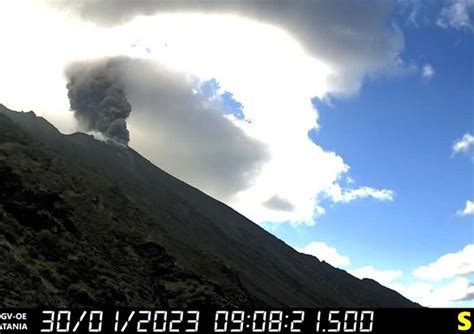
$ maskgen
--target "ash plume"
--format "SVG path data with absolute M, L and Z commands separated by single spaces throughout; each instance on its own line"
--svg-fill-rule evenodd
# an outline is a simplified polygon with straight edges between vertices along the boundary
M 68 90 L 68 96 L 70 103 L 70 107 L 79 123 L 87 131 L 96 131 L 102 133 L 106 138 L 125 145 L 129 143 L 129 132 L 127 128 L 126 120 L 132 109 L 131 105 L 126 97 L 123 85 L 120 76 L 120 66 L 124 60 L 121 59 L 109 59 L 109 60 L 97 62 L 86 62 L 74 63 L 68 66 L 65 73 L 68 80 L 66 87 Z

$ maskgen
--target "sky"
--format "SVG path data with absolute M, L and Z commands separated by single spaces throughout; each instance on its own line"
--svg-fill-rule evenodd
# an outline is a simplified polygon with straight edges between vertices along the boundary
M 426 306 L 474 307 L 474 0 L 444 0 L 440 1 L 404 0 L 363 2 L 335 1 L 177 1 L 173 2 L 97 0 L 67 1 L 20 1 L 0 3 L 0 25 L 2 49 L 0 65 L 0 103 L 14 110 L 34 110 L 65 133 L 88 131 L 100 139 L 111 135 L 103 127 L 85 122 L 79 110 L 71 111 L 67 83 L 78 83 L 92 89 L 99 73 L 111 79 L 112 94 L 122 93 L 121 101 L 131 105 L 130 115 L 114 115 L 129 133 L 129 145 L 165 170 L 227 204 L 301 252 L 311 254 L 358 277 L 369 277 Z M 111 117 L 110 109 L 100 110 Z

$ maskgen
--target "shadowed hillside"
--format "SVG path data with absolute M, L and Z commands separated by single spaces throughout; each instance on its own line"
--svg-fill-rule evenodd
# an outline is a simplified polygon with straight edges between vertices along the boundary
M 301 254 L 227 206 L 171 176 L 148 161 L 130 148 L 98 141 L 85 134 L 63 135 L 44 119 L 31 112 L 18 114 L 0 105 L 0 278 L 1 306 L 31 306 L 35 305 L 74 306 L 106 304 L 138 306 L 190 306 L 194 305 L 336 307 L 372 306 L 411 307 L 416 305 L 395 292 L 371 280 L 360 280 L 311 256 Z

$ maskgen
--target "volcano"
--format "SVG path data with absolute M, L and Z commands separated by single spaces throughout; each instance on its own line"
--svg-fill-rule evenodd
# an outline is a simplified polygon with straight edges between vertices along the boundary
M 396 292 L 370 279 L 359 279 L 312 256 L 300 253 L 229 207 L 165 172 L 129 147 L 108 142 L 99 141 L 84 133 L 64 135 L 45 119 L 32 112 L 14 112 L 0 104 L 0 295 L 0 307 L 82 307 L 102 305 L 141 307 L 197 307 L 201 306 L 250 307 L 414 307 L 418 306 Z

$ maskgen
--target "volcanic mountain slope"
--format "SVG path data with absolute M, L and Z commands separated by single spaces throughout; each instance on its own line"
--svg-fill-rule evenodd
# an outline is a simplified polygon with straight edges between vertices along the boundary
M 226 306 L 317 307 L 411 307 L 418 306 L 399 294 L 371 280 L 360 280 L 311 256 L 301 254 L 227 206 L 168 174 L 145 159 L 131 148 L 98 141 L 85 134 L 63 135 L 47 121 L 31 112 L 22 113 L 11 111 L 0 105 L 0 295 L 0 306 L 30 306 L 39 305 L 62 306 L 115 305 L 177 307 L 203 305 Z

